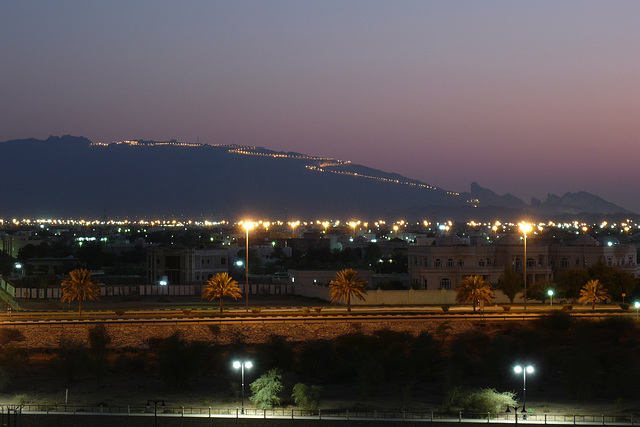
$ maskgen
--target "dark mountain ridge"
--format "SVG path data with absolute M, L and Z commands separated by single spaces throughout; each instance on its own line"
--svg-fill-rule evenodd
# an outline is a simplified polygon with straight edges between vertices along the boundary
M 212 219 L 236 219 L 249 215 L 256 218 L 284 219 L 285 209 L 290 218 L 364 218 L 421 220 L 428 217 L 433 220 L 444 219 L 506 220 L 527 217 L 551 218 L 567 215 L 590 217 L 619 215 L 627 217 L 633 213 L 586 192 L 568 193 L 561 197 L 550 195 L 544 203 L 534 199 L 530 205 L 510 194 L 500 195 L 473 182 L 469 193 L 458 193 L 439 188 L 393 173 L 389 173 L 348 162 L 296 153 L 277 152 L 259 147 L 144 141 L 129 143 L 95 144 L 85 138 L 65 135 L 44 140 L 28 139 L 0 142 L 0 154 L 6 163 L 0 172 L 3 187 L 0 217 L 60 218 L 79 217 L 101 218 L 105 214 L 111 218 L 159 218 L 180 217 Z

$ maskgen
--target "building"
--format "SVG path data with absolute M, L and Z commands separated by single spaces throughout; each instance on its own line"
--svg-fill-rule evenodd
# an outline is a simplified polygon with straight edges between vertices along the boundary
M 524 275 L 524 243 L 520 236 L 513 234 L 507 234 L 498 239 L 495 244 L 473 244 L 467 239 L 461 239 L 455 236 L 443 236 L 438 238 L 430 245 L 411 245 L 408 250 L 410 282 L 414 288 L 428 290 L 455 289 L 465 276 L 480 275 L 493 284 L 497 283 L 504 270 L 508 268 Z M 541 280 L 551 280 L 563 271 L 572 268 L 586 269 L 600 261 L 638 277 L 637 252 L 635 246 L 625 245 L 601 246 L 589 236 L 584 235 L 570 243 L 538 244 L 534 241 L 528 239 L 526 250 L 526 265 L 527 283 L 533 284 Z
M 205 249 L 165 248 L 156 247 L 147 249 L 147 284 L 158 284 L 165 280 L 167 285 L 191 285 L 204 284 L 217 273 L 228 272 L 229 264 L 229 254 L 227 249 Z

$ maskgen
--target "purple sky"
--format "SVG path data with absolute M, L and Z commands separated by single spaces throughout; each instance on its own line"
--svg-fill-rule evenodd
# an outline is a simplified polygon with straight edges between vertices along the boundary
M 454 191 L 467 191 L 473 180 L 501 194 L 509 192 L 524 199 L 581 190 L 589 191 L 626 208 L 640 212 L 638 160 L 640 155 L 640 1 L 426 1 L 322 0 L 260 1 L 24 1 L 3 1 L 0 16 L 0 140 L 70 134 L 104 142 L 135 138 L 243 144 L 338 158 L 397 173 Z

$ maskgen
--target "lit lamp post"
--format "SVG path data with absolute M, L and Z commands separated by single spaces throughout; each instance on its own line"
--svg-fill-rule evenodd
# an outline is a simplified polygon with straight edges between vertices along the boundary
M 553 303 L 553 299 L 554 291 L 552 289 L 549 289 L 547 293 L 550 298 L 550 306 L 551 308 Z
M 327 229 L 330 224 L 330 223 L 325 221 L 325 222 L 322 223 L 322 224 L 324 228 L 324 233 L 326 236 L 327 232 Z
M 295 238 L 295 228 L 301 223 L 298 221 L 294 221 L 296 222 L 291 222 L 290 225 L 292 228 L 292 238 Z
M 635 301 L 637 302 L 634 303 L 634 307 L 636 308 L 636 321 L 638 318 L 638 312 L 640 309 L 640 302 Z
M 233 368 L 237 370 L 240 369 L 241 371 L 241 408 L 241 414 L 244 414 L 244 400 L 245 368 L 250 370 L 253 365 L 251 361 L 237 361 L 237 360 L 233 362 Z
M 518 375 L 522 373 L 523 375 L 523 405 L 522 407 L 523 419 L 526 419 L 526 383 L 527 373 L 531 374 L 535 371 L 532 365 L 525 366 L 517 365 L 514 368 L 514 372 Z
M 357 224 L 356 222 L 350 222 L 349 224 L 353 229 L 353 236 L 352 241 L 355 241 L 356 230 Z
M 524 309 L 527 310 L 527 232 L 530 232 L 532 228 L 530 224 L 522 223 L 520 225 L 520 229 L 524 234 L 524 290 L 523 294 L 524 300 Z
M 248 268 L 249 268 L 248 262 L 249 256 L 249 230 L 253 228 L 254 226 L 253 222 L 245 222 L 244 227 L 246 230 L 246 247 L 245 270 L 245 301 L 246 299 L 245 308 L 247 314 L 249 309 L 248 303 L 249 287 L 248 280 L 249 272 Z

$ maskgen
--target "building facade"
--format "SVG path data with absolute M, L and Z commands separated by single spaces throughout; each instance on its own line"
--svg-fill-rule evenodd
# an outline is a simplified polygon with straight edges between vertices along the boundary
M 167 285 L 185 285 L 204 284 L 217 273 L 228 272 L 229 264 L 229 254 L 227 249 L 196 249 L 174 248 L 161 248 L 155 247 L 147 249 L 147 283 L 153 285 L 165 280 Z
M 539 244 L 528 239 L 526 249 L 526 261 L 524 242 L 519 236 L 513 234 L 502 236 L 494 245 L 471 245 L 468 240 L 459 239 L 454 236 L 436 240 L 432 245 L 411 245 L 408 250 L 409 272 L 410 281 L 414 289 L 435 290 L 454 290 L 465 276 L 481 275 L 492 284 L 496 284 L 505 269 L 511 269 L 523 275 L 526 266 L 527 283 L 532 284 L 542 280 L 551 280 L 563 271 L 572 268 L 586 269 L 600 261 L 638 277 L 637 251 L 635 246 L 627 245 L 601 246 L 593 239 L 587 235 L 567 244 Z

